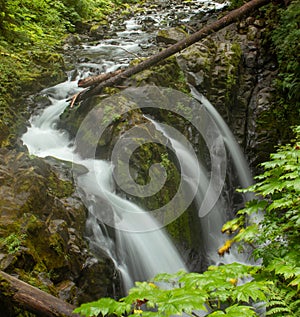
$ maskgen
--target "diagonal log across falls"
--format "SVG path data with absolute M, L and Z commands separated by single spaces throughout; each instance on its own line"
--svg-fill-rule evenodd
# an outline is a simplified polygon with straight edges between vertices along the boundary
M 83 100 L 97 94 L 101 93 L 104 87 L 110 87 L 116 85 L 126 78 L 138 73 L 155 65 L 167 58 L 197 42 L 211 34 L 218 31 L 227 26 L 237 21 L 254 10 L 259 8 L 271 2 L 270 0 L 251 0 L 251 1 L 236 9 L 231 11 L 225 16 L 210 24 L 182 40 L 154 55 L 148 58 L 137 65 L 129 68 L 122 72 L 118 73 L 110 78 L 88 88 L 75 95 L 71 99 L 71 106 L 78 103 Z

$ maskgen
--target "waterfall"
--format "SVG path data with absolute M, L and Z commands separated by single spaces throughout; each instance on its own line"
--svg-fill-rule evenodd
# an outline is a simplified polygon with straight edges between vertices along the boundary
M 244 189 L 252 184 L 252 178 L 248 164 L 245 159 L 244 155 L 241 150 L 237 142 L 236 141 L 234 136 L 230 129 L 222 117 L 209 101 L 193 87 L 190 85 L 192 96 L 204 105 L 207 110 L 213 117 L 219 128 L 222 133 L 227 148 L 230 153 L 234 163 L 240 183 Z
M 249 166 L 242 151 L 233 134 L 228 126 L 222 117 L 214 107 L 205 96 L 198 92 L 194 87 L 190 86 L 192 96 L 197 100 L 203 104 L 207 110 L 213 117 L 221 132 L 227 148 L 230 154 L 233 161 L 236 174 L 238 176 L 239 184 L 242 188 L 246 188 L 253 184 L 253 180 Z M 250 216 L 249 221 L 258 223 L 262 221 L 263 215 L 262 213 L 258 213 Z M 245 200 L 248 201 L 254 199 L 254 195 L 251 193 L 245 193 Z
M 37 116 L 33 116 L 30 122 L 31 126 L 23 136 L 22 139 L 29 149 L 30 153 L 41 157 L 52 156 L 62 160 L 69 161 L 76 165 L 84 166 L 86 172 L 75 173 L 76 183 L 81 193 L 81 197 L 89 211 L 86 227 L 91 248 L 98 254 L 104 253 L 111 258 L 121 273 L 124 286 L 127 290 L 133 285 L 134 280 L 147 280 L 162 272 L 174 273 L 181 269 L 186 269 L 184 261 L 163 228 L 154 230 L 152 229 L 161 227 L 152 216 L 141 208 L 129 201 L 116 195 L 112 175 L 112 166 L 110 162 L 93 159 L 83 159 L 75 153 L 73 144 L 66 133 L 56 130 L 56 124 L 60 115 L 68 105 L 66 99 L 71 94 L 77 91 L 76 82 L 69 80 L 63 83 L 45 90 L 42 93 L 50 95 L 51 105 L 45 109 Z M 176 155 L 182 164 L 181 173 L 187 184 L 196 193 L 195 198 L 196 204 L 199 208 L 209 186 L 209 171 L 197 158 L 193 152 L 191 145 L 188 145 L 179 138 L 174 138 L 175 134 L 168 132 L 167 127 L 152 120 L 153 124 L 169 139 Z M 223 243 L 224 239 L 221 233 L 222 226 L 227 219 L 225 210 L 228 208 L 221 196 L 207 216 L 200 218 L 201 232 L 201 237 L 209 264 L 217 264 L 220 260 L 216 251 Z M 230 132 L 224 136 L 229 150 L 236 154 L 239 148 Z M 112 215 L 120 230 L 115 227 L 114 239 L 111 237 L 105 224 L 110 223 Z M 245 261 L 233 252 L 222 259 L 222 263 L 230 263 L 234 261 Z M 247 175 L 245 162 L 240 160 L 242 156 L 236 156 L 238 174 L 242 174 L 241 169 Z M 217 117 L 222 132 L 228 130 L 221 119 Z M 210 111 L 215 119 L 216 115 L 211 109 Z M 250 178 L 246 178 L 245 182 L 250 182 Z
M 71 81 L 72 76 L 64 83 L 43 90 L 41 94 L 49 97 L 51 105 L 30 119 L 30 126 L 22 138 L 30 153 L 43 158 L 50 156 L 73 163 L 74 176 L 81 198 L 88 210 L 88 216 L 86 224 L 88 241 L 92 250 L 97 254 L 105 254 L 110 257 L 121 274 L 125 289 L 129 289 L 135 280 L 146 280 L 161 272 L 173 273 L 181 269 L 186 269 L 185 262 L 180 255 L 166 232 L 163 228 L 152 230 L 161 226 L 151 215 L 138 206 L 116 194 L 112 174 L 112 166 L 111 162 L 94 159 L 82 159 L 75 151 L 74 144 L 66 132 L 58 131 L 56 127 L 59 117 L 68 105 L 67 99 L 81 90 L 77 85 L 77 80 L 90 75 L 95 71 L 112 71 L 128 65 L 133 56 L 138 52 L 141 57 L 145 55 L 143 48 L 154 45 L 149 41 L 153 36 L 142 31 L 141 26 L 134 18 L 125 23 L 127 29 L 118 33 L 116 38 L 102 40 L 97 44 L 83 44 L 81 49 L 76 52 L 77 59 L 85 61 L 75 66 L 79 75 L 75 81 Z M 158 130 L 162 131 L 170 141 L 177 156 L 183 163 L 181 172 L 186 184 L 196 193 L 195 198 L 196 204 L 200 210 L 204 197 L 214 206 L 209 214 L 199 220 L 201 225 L 201 238 L 206 249 L 206 253 L 210 263 L 219 263 L 216 251 L 223 241 L 220 230 L 226 220 L 225 213 L 226 207 L 221 199 L 216 199 L 214 192 L 210 190 L 209 172 L 191 151 L 191 146 L 187 146 L 157 123 L 153 121 Z M 235 146 L 231 132 L 224 126 L 219 116 L 204 98 L 196 94 L 196 99 L 206 106 L 210 114 L 218 123 L 220 130 L 224 132 L 223 137 L 230 151 L 236 151 L 232 156 L 236 159 L 240 175 L 248 181 L 248 176 L 241 156 Z M 156 24 L 164 20 L 164 16 L 159 13 L 153 16 Z M 226 255 L 224 262 L 231 262 L 239 259 L 234 255 Z M 213 140 L 214 138 L 214 125 L 204 122 L 207 126 Z M 116 223 L 120 229 L 113 227 L 114 233 L 106 224 L 111 222 Z
M 88 238 L 93 250 L 100 253 L 104 252 L 112 259 L 121 273 L 125 289 L 129 290 L 135 280 L 147 280 L 162 272 L 174 273 L 181 269 L 187 269 L 183 260 L 170 239 L 164 229 L 151 229 L 159 226 L 151 215 L 131 202 L 116 195 L 112 178 L 112 165 L 108 162 L 95 159 L 82 159 L 74 152 L 74 148 L 66 133 L 56 130 L 56 122 L 68 104 L 65 97 L 74 92 L 75 82 L 67 82 L 51 88 L 51 105 L 30 121 L 31 125 L 22 137 L 23 142 L 28 148 L 30 153 L 42 157 L 52 156 L 62 160 L 69 161 L 76 165 L 85 166 L 86 172 L 75 174 L 77 185 L 81 193 L 82 198 L 89 211 L 87 226 Z M 105 211 L 105 206 L 113 209 L 114 221 L 119 221 L 126 230 L 115 230 L 116 241 L 112 240 L 104 223 L 108 223 L 102 218 L 113 214 Z M 42 94 L 47 94 L 50 90 L 45 89 Z
M 225 199 L 220 196 L 216 203 L 207 215 L 199 219 L 202 233 L 201 238 L 205 252 L 205 257 L 209 264 L 240 262 L 246 263 L 248 261 L 244 255 L 238 254 L 236 250 L 232 250 L 230 254 L 225 254 L 221 260 L 217 253 L 218 248 L 224 244 L 224 235 L 220 232 L 225 222 L 229 220 L 226 211 L 229 210 L 228 204 Z M 149 118 L 157 129 L 162 132 L 171 143 L 178 160 L 183 163 L 181 166 L 181 172 L 188 181 L 188 186 L 192 188 L 197 185 L 195 198 L 196 206 L 199 209 L 204 199 L 205 195 L 215 196 L 211 193 L 206 193 L 209 186 L 209 171 L 205 165 L 201 163 L 188 143 L 179 140 L 174 137 L 176 134 L 170 132 L 168 126 L 154 121 Z M 208 100 L 201 96 L 200 103 L 209 106 L 209 110 L 213 117 L 219 124 L 229 152 L 235 157 L 234 162 L 234 166 L 243 186 L 249 185 L 251 182 L 250 172 L 245 159 L 233 135 L 225 122 Z M 195 182 L 195 176 L 197 180 L 201 179 L 201 181 Z

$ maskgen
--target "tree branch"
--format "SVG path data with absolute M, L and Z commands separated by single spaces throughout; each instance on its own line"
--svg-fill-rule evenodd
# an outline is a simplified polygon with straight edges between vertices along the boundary
M 74 314 L 73 311 L 76 307 L 73 306 L 54 296 L 40 290 L 0 270 L 0 292 L 1 296 L 7 297 L 17 306 L 43 317 L 80 317 L 80 314 Z
M 123 72 L 106 80 L 95 86 L 82 91 L 71 99 L 71 103 L 75 104 L 87 98 L 100 93 L 104 87 L 110 87 L 116 85 L 126 78 L 138 73 L 155 65 L 164 59 L 168 58 L 211 34 L 235 22 L 239 19 L 253 11 L 271 2 L 271 0 L 251 0 L 239 8 L 229 12 L 228 14 L 216 21 L 204 27 L 191 35 L 169 47 L 143 61 L 137 65 L 127 69 Z

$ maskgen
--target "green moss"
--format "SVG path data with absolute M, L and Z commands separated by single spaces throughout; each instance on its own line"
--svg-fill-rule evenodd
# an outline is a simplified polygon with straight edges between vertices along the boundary
M 97 25 L 107 24 L 105 15 L 123 5 L 117 0 L 106 1 L 76 0 L 78 1 L 61 0 L 54 3 L 46 1 L 34 0 L 8 0 L 1 3 L 0 36 L 0 147 L 12 147 L 30 114 L 26 106 L 19 98 L 38 91 L 45 87 L 65 80 L 63 57 L 58 51 L 67 33 L 75 31 L 75 24 L 79 26 L 84 19 L 99 20 Z
M 16 271 L 19 275 L 19 279 L 34 287 L 35 287 L 47 293 L 49 293 L 57 296 L 57 292 L 54 287 L 51 287 L 51 284 L 45 285 L 39 278 L 35 272 L 27 272 L 23 270 L 17 269 L 16 270 Z
M 6 53 L 0 56 L 0 112 L 1 116 L 0 123 L 0 147 L 11 146 L 15 141 L 22 126 L 29 115 L 26 111 L 26 105 L 22 102 L 18 101 L 19 96 L 23 95 L 29 92 L 33 93 L 43 88 L 50 83 L 56 83 L 63 80 L 65 76 L 63 72 L 63 65 L 61 55 L 53 52 L 46 52 L 40 51 L 33 53 L 29 56 L 28 51 L 16 50 L 12 53 Z M 0 37 L 0 51 L 8 51 L 5 47 L 1 46 L 1 35 Z
M 4 238 L 0 238 L 0 241 L 1 249 L 4 245 L 9 254 L 13 254 L 19 251 L 20 247 L 25 239 L 27 238 L 26 234 L 21 234 L 11 233 L 10 235 Z
M 5 277 L 0 273 L 0 286 L 1 294 L 4 294 L 2 295 L 10 297 L 13 296 L 15 294 L 15 290 L 11 287 L 11 283 L 9 283 Z
M 59 198 L 62 198 L 71 196 L 74 191 L 74 187 L 71 181 L 67 181 L 59 179 L 58 178 L 54 173 L 51 173 L 49 179 L 49 183 L 48 187 L 50 192 L 55 196 Z
M 176 242 L 180 242 L 182 244 L 180 245 L 185 245 L 189 247 L 191 247 L 192 243 L 192 235 L 190 223 L 190 218 L 189 214 L 190 210 L 188 209 L 183 213 L 175 220 L 171 223 L 167 225 L 166 229 L 171 236 L 173 237 Z
M 177 62 L 175 57 L 173 56 L 161 62 L 160 65 L 154 66 L 148 69 L 137 74 L 132 77 L 138 87 L 145 84 L 154 84 L 158 86 L 165 87 L 169 87 L 186 93 L 189 92 L 189 89 L 183 72 L 180 68 Z
M 226 71 L 226 82 L 225 80 L 226 88 L 226 98 L 227 102 L 231 102 L 230 101 L 234 92 L 237 87 L 238 81 L 237 83 L 239 72 L 239 68 L 241 61 L 242 55 L 242 51 L 240 45 L 237 43 L 233 43 L 229 49 L 231 50 L 229 51 L 224 50 L 224 54 L 223 59 L 225 63 Z
M 164 145 L 155 143 L 148 143 L 144 144 L 141 144 L 138 148 L 132 155 L 130 161 L 130 166 L 132 173 L 132 175 L 136 183 L 142 186 L 151 184 L 156 185 L 150 177 L 149 170 L 152 165 L 157 163 L 164 167 L 166 174 L 166 180 L 162 188 L 152 196 L 148 197 L 131 197 L 134 201 L 147 210 L 156 210 L 170 203 L 177 192 L 181 177 L 176 167 Z M 180 202 L 175 206 L 170 206 L 170 209 L 180 208 Z M 119 165 L 119 171 L 121 171 L 124 163 L 120 160 Z M 134 141 L 139 145 L 139 140 L 135 137 Z M 124 169 L 126 171 L 126 161 Z M 160 177 L 160 174 L 155 176 Z M 182 200 L 182 206 L 184 203 Z

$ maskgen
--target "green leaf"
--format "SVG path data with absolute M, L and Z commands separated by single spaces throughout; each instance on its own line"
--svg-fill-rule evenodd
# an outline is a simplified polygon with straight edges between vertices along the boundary
M 239 210 L 237 214 L 239 215 L 244 214 L 251 215 L 255 213 L 258 213 L 264 210 L 268 204 L 268 202 L 264 200 L 252 200 L 246 203 L 246 208 Z
M 184 312 L 189 313 L 193 310 L 205 310 L 205 303 L 207 299 L 208 295 L 204 291 L 200 290 L 190 290 L 179 288 L 180 289 L 167 290 L 163 291 L 157 299 L 157 303 L 158 311 L 167 315 L 167 316 L 177 314 L 181 314 Z
M 226 314 L 222 311 L 216 311 L 212 313 L 207 316 L 214 317 L 222 317 Z
M 239 301 L 246 302 L 248 303 L 251 298 L 253 301 L 260 300 L 266 300 L 266 298 L 265 293 L 261 290 L 263 289 L 267 290 L 264 284 L 265 283 L 252 281 L 239 286 L 238 286 L 234 289 L 233 294 L 232 293 L 233 298 Z
M 253 307 L 245 306 L 235 305 L 230 307 L 229 307 L 225 309 L 226 313 L 227 316 L 228 314 L 228 317 L 242 317 L 240 316 L 247 317 L 256 316 L 256 314 L 253 310 Z
M 208 316 L 213 317 L 223 317 L 224 315 L 230 317 L 249 317 L 256 316 L 256 314 L 253 310 L 253 307 L 238 305 L 234 305 L 225 309 L 226 314 L 222 311 L 216 311 L 208 315 Z

